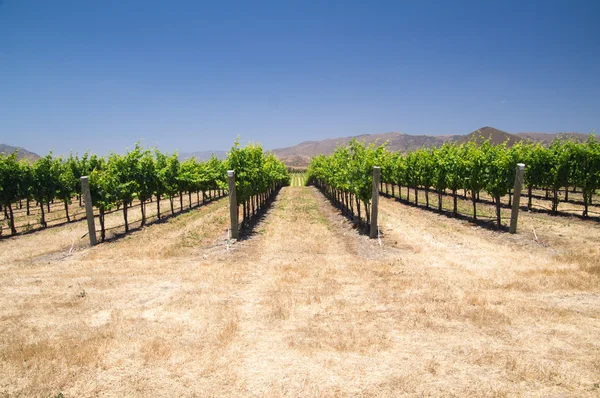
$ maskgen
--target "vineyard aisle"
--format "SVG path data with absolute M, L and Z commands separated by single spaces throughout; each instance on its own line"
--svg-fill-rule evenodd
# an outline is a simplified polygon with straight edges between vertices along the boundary
M 336 380 L 346 379 L 348 391 L 360 391 L 359 380 L 351 381 L 337 363 L 342 357 L 328 355 L 326 351 L 347 343 L 353 346 L 364 339 L 360 336 L 350 336 L 337 328 L 358 328 L 336 318 L 336 307 L 359 300 L 364 290 L 349 275 L 348 267 L 360 260 L 349 252 L 343 238 L 337 237 L 322 209 L 335 213 L 313 187 L 292 186 L 282 189 L 274 206 L 260 230 L 262 236 L 256 247 L 245 251 L 257 254 L 246 265 L 248 271 L 243 289 L 233 295 L 239 303 L 239 335 L 236 351 L 240 356 L 236 369 L 246 388 L 258 396 L 269 395 L 334 393 L 340 386 Z M 346 365 L 353 369 L 358 364 L 349 358 Z
M 14 396 L 226 396 L 427 396 L 488 397 L 517 396 L 597 396 L 600 379 L 599 319 L 600 309 L 600 270 L 598 266 L 600 225 L 556 217 L 523 217 L 524 229 L 535 224 L 540 240 L 536 243 L 524 232 L 517 235 L 489 231 L 384 198 L 380 202 L 382 245 L 358 233 L 315 187 L 283 187 L 270 208 L 247 237 L 227 245 L 228 207 L 226 198 L 116 240 L 67 255 L 75 231 L 63 227 L 0 242 L 0 287 L 0 395 Z
M 401 206 L 387 199 L 382 202 L 383 249 L 363 235 L 358 235 L 313 187 L 285 187 L 261 228 L 261 236 L 245 254 L 256 253 L 245 265 L 244 287 L 233 296 L 238 303 L 236 333 L 230 349 L 238 358 L 235 366 L 241 386 L 259 396 L 396 395 L 400 390 L 411 395 L 462 396 L 550 395 L 576 391 L 577 396 L 595 396 L 600 378 L 600 351 L 597 339 L 599 303 L 598 247 L 589 247 L 600 231 L 596 224 L 553 218 L 522 217 L 524 227 L 535 223 L 545 241 L 537 244 L 525 234 L 516 237 L 476 228 L 410 207 Z

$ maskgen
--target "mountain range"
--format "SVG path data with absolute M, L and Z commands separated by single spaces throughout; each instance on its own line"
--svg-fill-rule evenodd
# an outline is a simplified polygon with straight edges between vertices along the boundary
M 396 132 L 377 134 L 370 134 L 351 137 L 334 138 L 318 141 L 308 141 L 289 147 L 272 150 L 285 164 L 291 167 L 303 168 L 308 166 L 312 157 L 319 154 L 331 154 L 336 147 L 346 145 L 353 138 L 369 143 L 382 144 L 386 141 L 388 150 L 406 153 L 424 147 L 438 147 L 447 142 L 453 142 L 460 143 L 472 140 L 479 142 L 488 139 L 494 144 L 499 144 L 505 142 L 510 146 L 522 140 L 528 140 L 546 145 L 559 137 L 580 140 L 585 140 L 588 135 L 579 133 L 519 133 L 513 134 L 487 126 L 474 131 L 467 135 L 413 135 Z
M 387 143 L 388 150 L 406 153 L 424 147 L 438 147 L 447 142 L 453 142 L 460 143 L 472 140 L 479 142 L 488 139 L 494 144 L 499 144 L 505 142 L 510 146 L 522 140 L 537 142 L 547 145 L 557 138 L 568 138 L 582 141 L 587 138 L 587 134 L 575 133 L 538 133 L 532 132 L 510 133 L 487 126 L 468 134 L 442 135 L 414 135 L 396 132 L 373 134 L 368 134 L 351 137 L 332 138 L 319 141 L 306 141 L 290 147 L 274 149 L 272 152 L 289 167 L 303 168 L 307 167 L 312 157 L 316 155 L 332 153 L 336 147 L 345 145 L 355 138 L 368 144 L 373 143 L 377 145 Z M 179 152 L 179 159 L 184 160 L 193 157 L 200 161 L 208 160 L 213 154 L 220 159 L 226 159 L 227 152 L 222 150 L 210 150 L 194 152 Z M 11 153 L 17 149 L 19 159 L 24 158 L 35 161 L 39 156 L 22 148 L 0 144 L 0 153 Z
M 33 152 L 28 151 L 23 148 L 19 147 L 15 147 L 4 144 L 0 144 L 0 154 L 4 154 L 6 155 L 11 154 L 17 150 L 17 159 L 21 160 L 22 159 L 26 159 L 32 162 L 41 157 Z
M 182 152 L 178 154 L 179 160 L 185 160 L 189 158 L 194 158 L 199 161 L 206 161 L 210 159 L 213 154 L 220 160 L 224 160 L 227 156 L 227 151 L 219 150 L 206 150 L 208 151 L 186 152 Z

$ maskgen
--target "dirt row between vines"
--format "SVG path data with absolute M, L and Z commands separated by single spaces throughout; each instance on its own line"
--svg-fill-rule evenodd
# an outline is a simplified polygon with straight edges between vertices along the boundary
M 533 218 L 539 238 L 536 243 L 526 226 L 518 236 L 490 231 L 387 199 L 381 199 L 382 246 L 358 232 L 314 187 L 290 187 L 282 189 L 273 206 L 248 237 L 227 245 L 227 198 L 91 249 L 83 245 L 69 253 L 73 232 L 64 227 L 0 242 L 0 394 L 19 396 L 151 396 L 520 396 L 597 396 L 600 379 L 600 307 L 599 228 L 595 223 L 538 215 Z
M 85 207 L 80 206 L 76 196 L 74 197 L 68 207 L 71 222 L 67 222 L 66 214 L 63 202 L 57 200 L 50 206 L 51 212 L 47 212 L 47 205 L 44 205 L 45 219 L 48 228 L 57 228 L 85 220 Z M 30 201 L 30 216 L 27 215 L 26 205 L 21 200 L 21 206 L 13 203 L 13 213 L 15 217 L 15 226 L 18 234 L 27 233 L 35 233 L 41 230 L 41 210 L 39 205 L 35 206 L 35 201 Z M 192 193 L 191 197 L 187 193 L 173 197 L 173 206 L 175 216 L 182 211 L 188 211 L 191 199 L 191 208 L 202 206 L 220 196 L 221 191 L 207 191 L 203 202 L 201 193 Z M 106 213 L 106 228 L 114 229 L 106 234 L 110 237 L 114 232 L 119 233 L 124 232 L 124 221 L 121 209 L 114 208 Z M 134 199 L 128 211 L 128 220 L 131 227 L 139 227 L 141 223 L 141 218 L 140 200 Z M 158 211 L 156 197 L 153 197 L 153 202 L 146 201 L 146 215 L 148 222 L 156 221 Z M 8 221 L 2 211 L 0 215 L 0 238 L 8 238 L 11 234 Z M 170 201 L 168 197 L 163 197 L 160 202 L 161 216 L 167 216 L 171 215 Z M 98 218 L 98 209 L 94 207 L 94 213 L 96 217 L 96 228 L 99 232 L 100 228 Z M 123 226 L 120 228 L 114 227 Z

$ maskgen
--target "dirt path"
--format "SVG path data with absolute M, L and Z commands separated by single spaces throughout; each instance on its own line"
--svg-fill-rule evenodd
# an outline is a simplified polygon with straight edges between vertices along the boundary
M 525 233 L 516 236 L 490 231 L 386 199 L 381 200 L 382 246 L 358 232 L 314 187 L 288 187 L 281 190 L 274 203 L 249 236 L 227 248 L 228 200 L 218 201 L 114 241 L 65 255 L 71 239 L 84 225 L 56 229 L 0 242 L 6 250 L 0 257 L 0 396 L 143 396 L 473 396 L 597 396 L 600 379 L 600 291 L 599 249 L 595 243 L 600 230 L 582 222 L 557 218 L 523 218 L 524 225 L 534 221 L 539 243 Z
M 487 231 L 387 200 L 382 202 L 382 221 L 385 234 L 383 248 L 355 232 L 314 188 L 289 187 L 283 190 L 261 229 L 261 237 L 243 252 L 260 253 L 248 262 L 244 289 L 234 296 L 240 301 L 238 339 L 233 345 L 240 358 L 237 369 L 244 391 L 259 395 L 386 395 L 401 391 L 411 395 L 500 396 L 520 394 L 526 391 L 544 395 L 577 390 L 580 395 L 593 395 L 600 350 L 592 337 L 599 326 L 597 312 L 600 302 L 597 288 L 598 276 L 590 265 L 599 254 L 585 242 L 599 232 L 583 223 L 572 223 L 561 231 L 575 235 L 582 246 L 579 258 L 565 259 L 570 252 L 556 246 L 540 244 L 523 235 L 515 236 Z M 538 227 L 545 242 L 557 242 L 551 228 Z
M 216 257 L 213 247 L 220 244 L 219 253 L 225 253 L 227 199 L 216 201 L 160 223 L 154 224 L 117 240 L 101 244 L 93 248 L 85 247 L 68 254 L 71 235 L 77 236 L 84 226 L 75 224 L 7 240 L 1 243 L 7 249 L 0 258 L 0 344 L 0 393 L 12 396 L 55 396 L 61 391 L 66 396 L 94 396 L 108 391 L 121 396 L 144 395 L 147 390 L 160 389 L 166 396 L 169 388 L 173 388 L 172 380 L 163 386 L 154 384 L 157 369 L 151 366 L 190 346 L 181 330 L 191 331 L 191 340 L 214 336 L 211 330 L 200 332 L 194 329 L 195 318 L 199 316 L 205 321 L 214 319 L 215 326 L 221 327 L 220 314 L 218 307 L 198 306 L 197 311 L 190 311 L 189 299 L 200 292 L 199 287 L 211 282 L 209 266 Z M 168 340 L 180 336 L 177 349 L 171 349 Z
M 514 235 L 487 230 L 469 223 L 401 204 L 394 200 L 383 198 L 380 203 L 381 224 L 385 243 L 402 251 L 402 260 L 409 270 L 420 266 L 419 290 L 409 301 L 411 307 L 405 307 L 407 313 L 423 311 L 428 317 L 421 320 L 425 329 L 445 331 L 438 342 L 437 364 L 441 367 L 470 368 L 471 374 L 464 375 L 467 381 L 480 372 L 486 376 L 478 383 L 501 395 L 526 395 L 532 393 L 551 396 L 562 391 L 579 391 L 574 395 L 583 396 L 597 394 L 594 380 L 600 379 L 600 347 L 591 336 L 600 331 L 600 269 L 597 265 L 600 258 L 600 248 L 592 243 L 600 237 L 600 226 L 593 222 L 525 213 L 520 216 L 521 233 Z M 538 240 L 533 239 L 532 227 L 536 227 Z M 459 320 L 462 331 L 452 330 Z M 514 385 L 517 380 L 525 384 Z
M 331 276 L 345 269 L 347 264 L 353 260 L 343 244 L 332 231 L 317 201 L 319 197 L 313 188 L 299 187 L 289 187 L 282 190 L 266 220 L 258 247 L 250 250 L 261 254 L 248 264 L 248 274 L 244 289 L 234 295 L 241 302 L 239 329 L 242 335 L 243 359 L 239 364 L 240 377 L 244 378 L 248 389 L 257 395 L 284 391 L 290 389 L 298 391 L 307 386 L 307 374 L 313 376 L 331 373 L 320 364 L 308 360 L 289 346 L 294 344 L 289 337 L 289 331 L 308 321 L 318 313 L 320 307 L 333 300 L 332 294 L 343 295 L 337 279 Z M 308 387 L 316 388 L 317 384 Z

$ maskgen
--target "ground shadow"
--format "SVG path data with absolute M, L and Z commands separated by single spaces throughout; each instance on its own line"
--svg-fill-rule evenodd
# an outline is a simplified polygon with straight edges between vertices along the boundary
M 455 219 L 468 222 L 487 230 L 509 232 L 509 227 L 504 225 L 498 226 L 494 220 L 490 219 L 483 219 L 481 218 L 475 219 L 471 216 L 459 213 L 458 212 L 455 216 L 452 211 L 443 209 L 441 211 L 437 208 L 420 205 L 410 201 L 403 199 L 381 192 L 380 195 L 387 198 L 391 199 L 408 206 L 428 211 L 439 214 L 451 219 Z
M 583 206 L 585 205 L 583 201 L 584 200 L 577 200 L 573 199 L 565 200 L 564 197 L 564 193 L 562 198 L 559 199 L 560 203 L 566 203 Z M 552 202 L 552 194 L 548 197 L 544 196 L 546 195 L 541 195 L 532 193 L 532 196 L 531 194 L 532 199 L 543 200 L 550 202 Z M 587 205 L 590 207 L 596 207 L 596 208 L 600 206 L 600 203 L 591 203 Z M 522 198 L 527 198 L 528 196 L 526 192 L 523 192 L 521 195 Z
M 443 210 L 440 212 L 437 208 L 424 206 L 390 194 L 380 191 L 380 195 L 397 201 L 410 206 L 444 215 L 450 218 L 455 218 L 467 221 L 475 224 L 483 228 L 494 230 L 504 230 L 508 231 L 509 228 L 504 226 L 500 228 L 496 227 L 495 219 L 475 219 L 471 216 L 459 213 L 454 216 L 451 210 Z M 554 215 L 550 209 L 542 209 L 533 207 L 529 209 L 526 203 L 518 208 L 522 211 L 526 211 L 553 216 L 567 217 L 571 217 L 586 221 L 600 222 L 600 217 L 596 216 L 589 216 L 585 217 L 581 214 L 570 213 L 565 211 L 557 211 Z M 495 207 L 495 202 L 485 199 L 479 199 L 476 203 L 489 205 Z M 471 199 L 462 195 L 457 195 L 458 199 L 471 201 Z M 501 203 L 501 208 L 508 209 L 512 207 L 505 203 Z M 453 196 L 443 192 L 444 197 L 451 197 Z M 437 195 L 437 191 L 431 190 L 429 192 Z M 521 203 L 523 203 L 523 194 L 521 197 Z
M 196 205 L 182 209 L 173 214 L 168 211 L 161 215 L 160 219 L 155 215 L 147 218 L 145 224 L 141 226 L 141 220 L 137 220 L 129 223 L 129 232 L 120 232 L 112 233 L 111 237 L 105 238 L 103 242 L 98 238 L 98 243 L 113 242 L 119 241 L 133 233 L 141 230 L 145 227 L 153 225 L 165 223 L 172 219 L 184 214 L 186 214 L 192 211 L 206 206 L 212 203 L 221 200 L 228 195 L 224 195 L 219 197 L 214 197 L 210 200 L 196 204 Z M 112 230 L 123 228 L 125 224 L 105 229 L 105 233 Z M 96 232 L 97 236 L 101 233 L 97 230 Z M 88 235 L 87 233 L 82 236 L 82 238 Z
M 6 239 L 15 237 L 24 236 L 37 232 L 45 230 L 50 230 L 54 228 L 63 226 L 69 224 L 71 224 L 86 220 L 86 217 L 81 217 L 83 218 L 72 219 L 68 222 L 64 217 L 64 221 L 44 227 L 40 226 L 31 228 L 21 232 L 17 232 L 16 234 L 10 234 L 10 228 L 4 228 L 9 231 L 9 234 L 5 235 L 4 234 L 0 235 L 0 241 Z M 24 228 L 24 226 L 20 226 L 16 228 Z
M 264 221 L 271 210 L 274 203 L 276 201 L 281 189 L 281 187 L 275 190 L 270 198 L 266 202 L 264 207 L 258 210 L 244 223 L 240 223 L 238 233 L 238 241 L 244 241 L 250 239 L 260 233 L 256 230 L 256 226 Z
M 544 214 L 552 216 L 568 217 L 572 217 L 577 218 L 584 221 L 589 221 L 600 222 L 600 216 L 588 216 L 586 217 L 581 214 L 576 214 L 563 211 L 558 211 L 554 214 L 549 210 L 532 207 L 530 210 L 526 205 L 524 206 L 520 206 L 520 210 L 524 211 L 528 211 L 534 213 Z
M 370 235 L 370 225 L 365 221 L 361 219 L 357 220 L 358 216 L 356 216 L 349 210 L 345 207 L 336 202 L 333 198 L 328 196 L 324 191 L 317 186 L 311 184 L 310 186 L 314 186 L 329 202 L 334 208 L 338 209 L 342 216 L 344 216 L 351 224 L 353 229 L 356 229 L 360 235 Z

